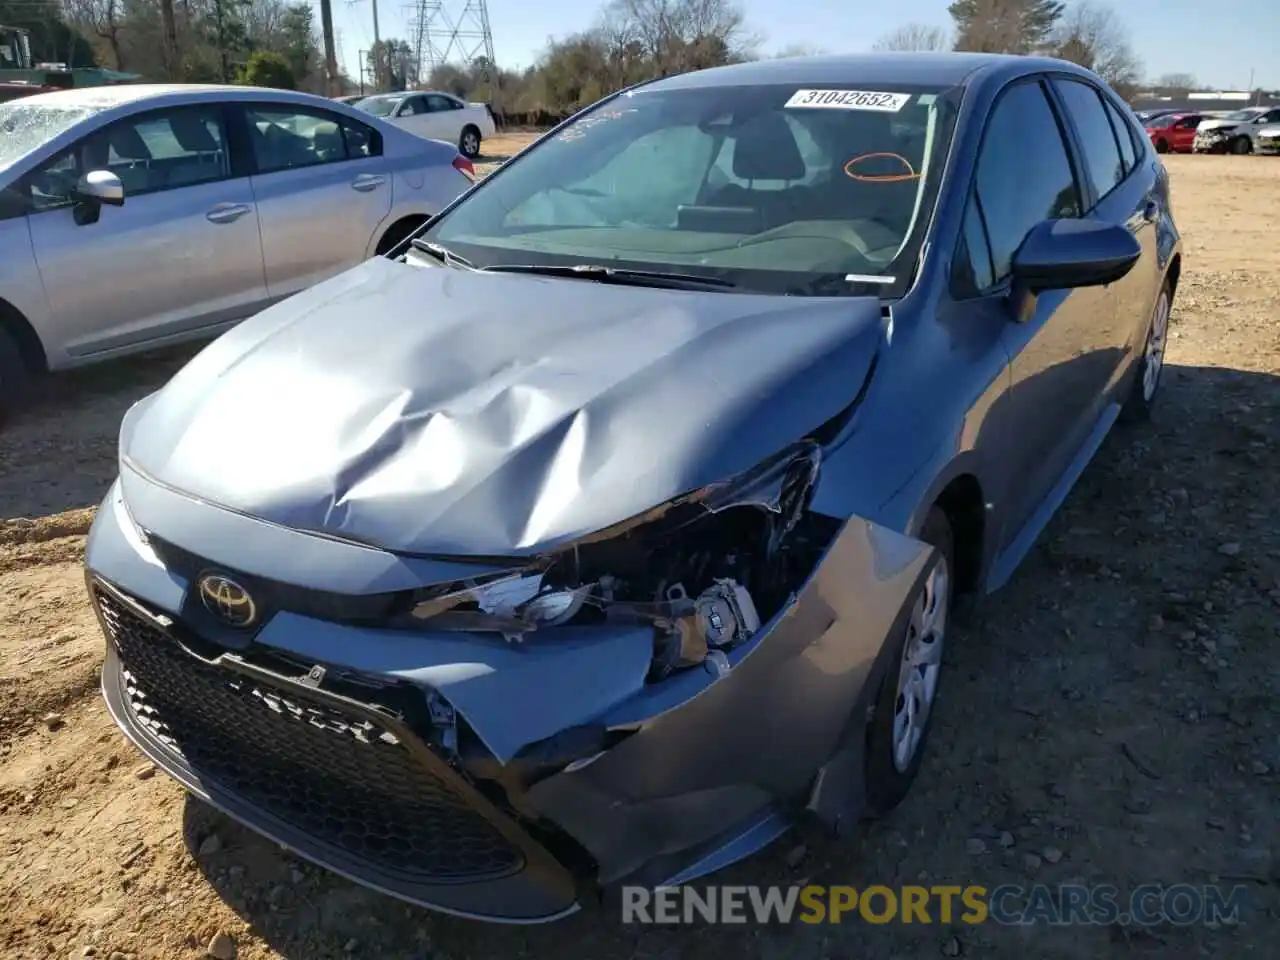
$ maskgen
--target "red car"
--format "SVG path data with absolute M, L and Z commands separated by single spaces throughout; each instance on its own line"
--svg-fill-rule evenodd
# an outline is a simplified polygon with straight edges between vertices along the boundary
M 1145 123 L 1145 128 L 1153 145 L 1158 153 L 1178 152 L 1183 153 L 1192 153 L 1193 143 L 1198 125 L 1204 117 L 1200 114 L 1192 113 L 1175 113 L 1157 117 Z

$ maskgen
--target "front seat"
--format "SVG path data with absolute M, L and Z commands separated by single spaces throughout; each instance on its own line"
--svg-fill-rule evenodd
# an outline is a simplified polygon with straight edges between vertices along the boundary
M 152 158 L 152 153 L 132 123 L 121 122 L 92 137 L 86 147 L 86 170 L 106 169 L 117 175 L 123 185 L 126 196 L 154 189 L 162 185 L 155 182 L 148 165 Z
M 732 183 L 712 189 L 703 202 L 708 206 L 753 208 L 762 212 L 766 228 L 793 218 L 788 213 L 791 204 L 786 187 L 791 182 L 803 180 L 808 171 L 790 124 L 780 112 L 770 112 L 757 115 L 743 122 L 733 136 L 732 173 L 735 178 L 748 184 Z M 783 190 L 750 188 L 754 181 L 784 181 Z
M 171 130 L 180 147 L 189 155 L 174 162 L 169 168 L 165 184 L 171 188 L 185 186 L 214 180 L 226 175 L 225 164 L 225 154 L 220 144 L 200 115 L 186 111 L 179 111 L 170 118 Z

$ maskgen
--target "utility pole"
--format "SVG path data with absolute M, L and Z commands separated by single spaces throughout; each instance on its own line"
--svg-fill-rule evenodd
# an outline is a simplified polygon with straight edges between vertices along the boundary
M 165 42 L 165 57 L 168 79 L 172 81 L 181 81 L 183 77 L 183 69 L 181 57 L 177 43 L 177 35 L 173 0 L 161 0 L 161 11 Z
M 358 50 L 359 74 L 359 92 L 362 97 L 365 93 L 365 57 L 367 50 Z
M 339 81 L 336 60 L 332 13 L 330 0 L 320 0 L 326 79 L 326 94 L 331 97 L 339 95 L 338 91 Z
M 224 84 L 230 83 L 229 65 L 225 39 L 223 9 L 223 0 L 215 0 L 215 18 L 221 70 L 221 79 Z
M 381 91 L 382 87 L 381 64 L 387 60 L 387 53 L 383 48 L 380 38 L 378 6 L 377 0 L 371 0 L 372 6 L 373 32 L 374 41 L 373 50 L 377 51 L 374 61 L 374 73 L 373 80 L 375 93 Z

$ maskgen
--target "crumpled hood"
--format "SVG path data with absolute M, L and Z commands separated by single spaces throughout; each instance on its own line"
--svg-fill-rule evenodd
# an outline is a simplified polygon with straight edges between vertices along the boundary
M 1197 126 L 1197 132 L 1206 132 L 1211 130 L 1230 129 L 1238 126 L 1246 121 L 1221 119 L 1214 119 L 1202 120 Z
M 206 348 L 157 393 L 127 414 L 120 437 L 124 460 L 152 479 L 206 501 L 281 525 L 357 540 L 400 552 L 476 555 L 529 554 L 626 519 L 674 497 L 750 468 L 841 412 L 855 399 L 882 338 L 879 303 L 873 298 L 790 298 L 613 286 L 586 281 L 415 267 L 376 258 L 246 320 Z

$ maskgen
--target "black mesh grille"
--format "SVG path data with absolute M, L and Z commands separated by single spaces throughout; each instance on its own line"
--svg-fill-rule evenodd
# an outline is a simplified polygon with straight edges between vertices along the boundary
M 190 655 L 162 631 L 100 588 L 94 594 L 120 659 L 126 697 L 135 719 L 162 747 L 179 755 L 202 779 L 211 780 L 268 813 L 318 839 L 387 870 L 426 882 L 486 881 L 514 873 L 524 865 L 520 851 L 392 733 L 325 696 L 267 684 L 254 676 L 215 666 Z

